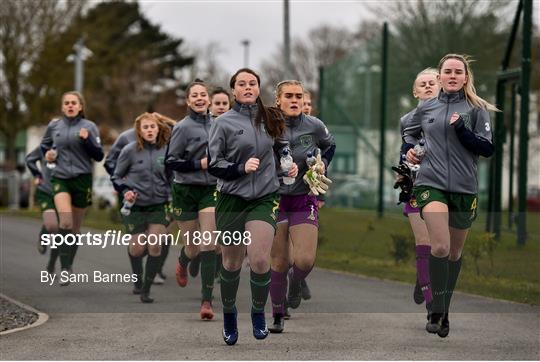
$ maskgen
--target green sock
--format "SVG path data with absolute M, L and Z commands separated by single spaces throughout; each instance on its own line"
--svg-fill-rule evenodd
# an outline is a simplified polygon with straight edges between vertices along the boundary
M 161 273 L 167 257 L 169 252 L 170 246 L 170 242 L 168 239 L 167 242 L 162 245 L 161 254 L 160 268 L 159 268 L 158 272 Z
M 240 277 L 241 268 L 235 271 L 227 271 L 223 266 L 220 273 L 221 282 L 220 286 L 223 309 L 223 313 L 233 313 L 235 309 L 236 297 L 238 289 Z
M 189 263 L 191 260 L 187 255 L 185 252 L 185 247 L 186 246 L 182 247 L 180 255 L 178 261 L 179 259 L 179 263 L 185 268 L 187 268 Z
M 70 262 L 69 267 L 71 268 L 73 264 L 74 260 L 76 254 L 78 249 L 78 245 L 74 244 L 76 245 L 69 246 L 70 254 Z
M 445 310 L 445 298 L 447 287 L 448 277 L 449 273 L 448 262 L 448 256 L 440 258 L 430 255 L 429 266 L 430 273 L 432 294 L 433 296 L 432 309 L 433 313 L 438 313 L 442 314 Z
M 222 254 L 216 254 L 216 258 L 215 259 L 216 263 L 215 270 L 215 278 L 219 278 L 219 273 L 222 267 Z
M 159 268 L 161 259 L 161 256 L 154 256 L 148 255 L 147 257 L 143 287 L 143 291 L 146 293 L 149 293 L 154 278 Z
M 60 261 L 61 265 L 61 269 L 68 269 L 71 265 L 71 247 L 67 245 L 63 242 L 62 244 L 58 246 Z M 59 234 L 63 235 L 64 237 L 69 234 L 73 234 L 71 229 L 59 229 Z
M 455 288 L 460 271 L 461 267 L 461 263 L 462 257 L 454 262 L 449 260 L 448 265 L 448 274 L 447 291 L 445 295 L 445 313 L 448 313 L 451 299 Z
M 58 248 L 52 249 L 51 247 L 50 251 L 50 255 L 49 260 L 47 267 L 48 272 L 52 272 L 55 268 L 56 261 L 58 257 L 59 253 L 59 252 Z
M 212 294 L 214 286 L 215 267 L 216 265 L 215 260 L 216 256 L 215 251 L 211 250 L 212 251 L 202 251 L 199 253 L 201 262 L 200 267 L 201 276 L 202 292 L 202 301 L 212 301 Z
M 252 297 L 252 313 L 263 313 L 268 297 L 270 286 L 271 278 L 271 274 L 270 269 L 268 272 L 260 274 L 256 273 L 251 269 L 250 276 L 250 281 Z

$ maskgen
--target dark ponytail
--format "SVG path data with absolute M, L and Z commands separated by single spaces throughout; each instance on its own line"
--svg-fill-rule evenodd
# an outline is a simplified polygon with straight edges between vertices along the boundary
M 282 111 L 276 107 L 266 107 L 263 103 L 260 97 L 257 98 L 258 111 L 255 120 L 256 125 L 263 123 L 269 135 L 273 138 L 277 138 L 281 136 L 284 130 L 285 126 L 284 116 Z
M 257 98 L 256 103 L 258 107 L 258 111 L 255 120 L 255 125 L 258 126 L 264 123 L 267 133 L 274 139 L 282 135 L 285 127 L 285 123 L 283 114 L 281 110 L 275 107 L 266 107 L 259 96 Z M 260 90 L 260 77 L 256 72 L 249 68 L 241 68 L 231 77 L 230 84 L 231 89 L 234 89 L 237 76 L 241 73 L 247 73 L 255 76 Z

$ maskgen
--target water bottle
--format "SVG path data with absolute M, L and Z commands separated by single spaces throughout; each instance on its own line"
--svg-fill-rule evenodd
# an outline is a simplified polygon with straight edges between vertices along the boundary
M 313 166 L 316 162 L 317 161 L 314 152 L 309 151 L 307 154 L 306 163 L 308 167 L 309 167 Z
M 401 163 L 403 164 L 407 164 L 407 159 L 405 154 L 401 154 Z
M 130 215 L 132 206 L 135 204 L 135 201 L 131 202 L 127 200 L 123 200 L 123 205 L 120 211 L 120 213 L 124 216 L 128 216 Z
M 55 160 L 51 162 L 46 161 L 48 162 L 47 163 L 46 165 L 48 169 L 54 169 L 56 166 L 56 160 L 57 154 L 56 147 L 52 147 L 49 151 L 52 153 Z
M 420 159 L 421 161 L 424 156 L 426 151 L 425 150 L 425 142 L 422 138 L 418 143 L 418 144 L 414 146 L 414 150 L 416 154 L 416 158 Z
M 286 185 L 290 185 L 294 183 L 296 178 L 287 176 L 288 172 L 291 168 L 293 165 L 293 159 L 290 153 L 290 149 L 287 147 L 282 150 L 281 154 L 282 154 L 280 161 L 281 169 L 286 173 L 283 177 L 283 183 Z

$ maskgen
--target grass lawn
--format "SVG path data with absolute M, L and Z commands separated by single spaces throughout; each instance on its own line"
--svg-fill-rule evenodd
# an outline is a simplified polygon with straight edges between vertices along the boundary
M 407 219 L 398 213 L 387 213 L 383 219 L 377 219 L 375 211 L 331 208 L 323 208 L 320 212 L 320 245 L 318 251 L 317 266 L 330 269 L 365 275 L 378 278 L 414 283 L 415 277 L 414 244 Z M 501 240 L 497 242 L 491 256 L 484 252 L 478 259 L 476 264 L 473 256 L 479 239 L 485 235 L 483 230 L 485 223 L 481 213 L 479 218 L 474 224 L 465 246 L 462 270 L 456 289 L 469 293 L 536 305 L 540 305 L 540 214 L 528 213 L 529 236 L 525 247 L 516 247 L 515 234 L 504 227 Z M 91 209 L 83 226 L 105 230 L 122 228 L 121 223 L 112 221 L 110 210 Z M 399 235 L 408 240 L 402 254 L 408 254 L 404 261 L 397 263 L 391 254 L 392 244 L 392 235 Z M 10 212 L 5 210 L 0 213 L 29 217 L 39 217 L 39 211 L 26 211 Z
M 343 209 L 324 209 L 320 210 L 320 236 L 322 240 L 318 252 L 317 265 L 325 268 L 350 272 L 385 279 L 414 283 L 415 279 L 415 267 L 413 239 L 407 219 L 400 214 L 388 214 L 382 219 L 377 219 L 375 211 Z M 474 223 L 465 245 L 462 271 L 456 288 L 464 292 L 536 305 L 540 305 L 540 214 L 528 213 L 529 237 L 524 247 L 517 247 L 514 233 L 504 230 L 492 253 L 493 267 L 487 254 L 481 256 L 478 261 L 479 276 L 472 254 L 475 241 L 484 235 L 485 220 L 480 218 Z M 396 263 L 391 253 L 392 245 L 392 234 L 400 234 L 411 237 L 409 248 L 409 257 L 407 261 Z

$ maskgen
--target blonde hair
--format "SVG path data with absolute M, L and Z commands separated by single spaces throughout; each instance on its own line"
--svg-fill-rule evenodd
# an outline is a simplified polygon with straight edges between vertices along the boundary
M 135 120 L 134 125 L 137 141 L 137 148 L 140 152 L 144 147 L 144 139 L 142 135 L 141 126 L 142 120 L 149 119 L 155 121 L 159 129 L 158 134 L 156 141 L 156 144 L 158 148 L 165 146 L 168 142 L 170 138 L 171 134 L 171 127 L 165 121 L 154 114 L 146 112 L 137 117 Z
M 61 104 L 63 104 L 64 97 L 68 95 L 72 95 L 77 97 L 81 106 L 81 110 L 78 114 L 84 118 L 85 118 L 85 100 L 83 96 L 80 92 L 76 91 L 70 91 L 63 93 L 63 94 L 61 98 Z
M 440 72 L 445 61 L 451 59 L 455 59 L 460 61 L 464 64 L 465 72 L 468 78 L 467 82 L 463 87 L 466 99 L 468 103 L 475 107 L 482 108 L 486 109 L 490 111 L 500 111 L 496 106 L 488 102 L 476 94 L 476 90 L 474 84 L 474 78 L 472 70 L 470 66 L 472 59 L 467 55 L 456 54 L 450 53 L 452 54 L 446 54 L 440 61 L 438 66 L 439 72 Z
M 283 91 L 283 87 L 289 85 L 297 85 L 301 87 L 302 89 L 303 96 L 305 95 L 307 91 L 305 89 L 303 85 L 300 81 L 296 80 L 285 80 L 278 83 L 275 90 L 275 102 L 277 107 L 277 102 Z
M 421 71 L 417 74 L 414 81 L 413 80 L 412 88 L 413 94 L 414 96 L 415 87 L 417 79 L 422 75 L 429 74 L 437 76 L 439 76 L 439 72 L 438 70 L 434 68 L 428 67 Z

